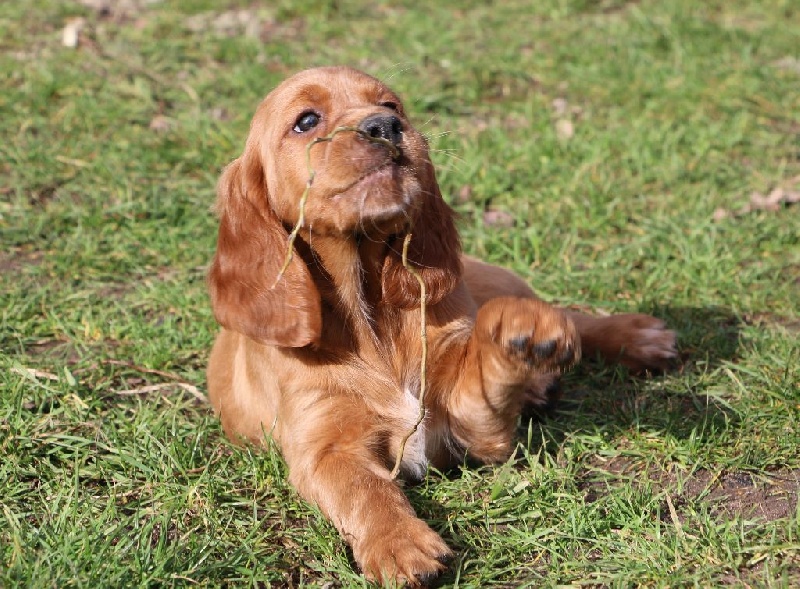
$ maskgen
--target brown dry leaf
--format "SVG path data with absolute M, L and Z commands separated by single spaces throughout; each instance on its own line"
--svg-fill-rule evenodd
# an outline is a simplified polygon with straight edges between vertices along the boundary
M 231 116 L 229 112 L 226 108 L 222 107 L 214 107 L 211 111 L 211 116 L 214 120 L 223 121 L 227 121 L 231 120 Z
M 557 98 L 552 101 L 552 107 L 556 115 L 556 116 L 563 117 L 568 112 L 569 106 L 568 101 L 563 98 Z
M 68 19 L 62 31 L 62 45 L 69 48 L 75 48 L 78 46 L 81 32 L 85 26 L 86 22 L 84 18 L 80 17 Z
M 557 137 L 561 140 L 565 141 L 571 139 L 574 135 L 574 125 L 570 120 L 566 119 L 559 119 L 555 125 L 555 129 Z
M 759 210 L 776 211 L 780 209 L 782 204 L 794 204 L 800 201 L 800 191 L 786 190 L 780 187 L 773 189 L 766 197 L 756 192 L 751 195 L 749 207 L 748 212 L 755 210 Z
M 162 115 L 156 115 L 151 121 L 149 125 L 149 129 L 158 132 L 165 132 L 169 130 L 174 126 L 174 122 L 166 116 Z
M 733 215 L 728 209 L 720 207 L 715 210 L 712 215 L 712 219 L 716 222 L 721 221 Z
M 515 219 L 509 212 L 497 209 L 490 209 L 484 212 L 483 219 L 485 225 L 493 227 L 508 228 L 513 227 L 515 223 Z
M 769 192 L 766 196 L 758 192 L 753 192 L 748 203 L 735 212 L 724 208 L 717 208 L 712 215 L 713 220 L 717 222 L 727 218 L 735 218 L 743 216 L 755 211 L 777 212 L 784 206 L 800 203 L 800 190 L 781 187 L 776 187 Z M 794 178 L 788 184 L 796 184 L 800 178 Z
M 472 189 L 471 185 L 466 184 L 461 187 L 456 195 L 456 201 L 461 204 L 465 204 L 471 201 L 472 197 Z

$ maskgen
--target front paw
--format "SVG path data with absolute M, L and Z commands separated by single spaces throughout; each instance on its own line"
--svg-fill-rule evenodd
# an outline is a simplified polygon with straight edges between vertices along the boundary
M 452 552 L 439 535 L 420 519 L 412 517 L 403 520 L 387 522 L 387 528 L 374 529 L 361 541 L 353 545 L 354 556 L 362 571 L 368 579 L 387 584 L 401 586 L 405 584 L 416 586 L 430 582 L 445 569 L 445 564 L 452 556 Z
M 506 357 L 517 363 L 537 372 L 562 372 L 576 363 L 580 358 L 580 341 L 573 323 L 564 312 L 544 302 L 533 299 L 511 298 L 497 298 L 484 305 L 480 311 L 497 315 L 489 334 L 495 344 L 503 350 Z

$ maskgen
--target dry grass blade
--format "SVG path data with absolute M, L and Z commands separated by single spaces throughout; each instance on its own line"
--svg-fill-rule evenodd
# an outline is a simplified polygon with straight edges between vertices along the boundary
M 313 184 L 316 173 L 311 164 L 311 150 L 313 146 L 322 143 L 332 141 L 337 134 L 344 132 L 354 132 L 372 142 L 384 145 L 390 150 L 393 158 L 399 155 L 398 148 L 391 142 L 381 137 L 374 137 L 359 128 L 350 126 L 341 126 L 336 128 L 328 135 L 314 139 L 306 146 L 306 163 L 308 171 L 308 179 L 298 205 L 299 211 L 298 220 L 289 235 L 286 255 L 272 288 L 276 287 L 293 259 L 293 251 L 294 243 L 299 232 L 305 224 L 305 208 L 310 190 Z
M 101 364 L 125 367 L 140 373 L 152 374 L 168 378 L 174 381 L 180 381 L 182 377 L 173 372 L 166 371 L 144 367 L 128 361 L 112 359 L 104 359 Z
M 196 399 L 202 403 L 207 403 L 207 398 L 201 393 L 197 387 L 188 383 L 179 382 L 173 383 L 161 383 L 153 385 L 149 385 L 133 389 L 114 391 L 116 395 L 124 396 L 143 395 L 151 393 L 158 393 L 163 394 L 170 389 L 178 388 L 189 393 Z
M 420 275 L 408 262 L 407 253 L 412 236 L 409 232 L 404 239 L 402 254 L 402 263 L 405 269 L 414 276 L 420 286 L 420 324 L 422 351 L 420 370 L 420 391 L 418 399 L 419 407 L 419 412 L 417 420 L 413 426 L 401 440 L 394 466 L 391 472 L 391 478 L 396 480 L 400 469 L 406 444 L 418 429 L 425 417 L 426 412 L 424 402 L 426 388 L 427 366 L 427 331 L 426 308 L 426 291 L 425 284 Z
M 38 378 L 54 381 L 60 380 L 58 376 L 49 372 L 43 371 L 36 369 L 28 368 L 12 367 L 10 372 L 36 380 Z
M 308 171 L 308 179 L 298 204 L 299 212 L 297 221 L 289 235 L 286 254 L 283 264 L 279 271 L 272 288 L 275 288 L 288 268 L 293 258 L 294 243 L 300 231 L 305 224 L 305 208 L 311 188 L 315 178 L 316 172 L 311 164 L 311 150 L 316 144 L 332 141 L 337 134 L 344 132 L 354 132 L 372 142 L 386 146 L 394 159 L 399 156 L 399 150 L 393 143 L 382 137 L 375 137 L 356 127 L 348 126 L 341 126 L 336 128 L 328 135 L 314 139 L 306 146 L 306 163 Z M 408 233 L 404 239 L 402 254 L 402 261 L 404 268 L 412 274 L 420 285 L 421 299 L 420 311 L 421 315 L 421 330 L 422 352 L 420 375 L 419 415 L 412 429 L 408 431 L 401 441 L 394 467 L 391 472 L 391 478 L 396 479 L 401 465 L 405 447 L 410 437 L 414 434 L 425 417 L 424 398 L 426 387 L 427 361 L 427 338 L 426 315 L 426 290 L 424 282 L 419 274 L 408 262 L 407 253 L 412 234 Z

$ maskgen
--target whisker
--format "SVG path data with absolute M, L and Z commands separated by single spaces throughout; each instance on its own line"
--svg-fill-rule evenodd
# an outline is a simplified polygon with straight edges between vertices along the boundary
M 417 126 L 418 131 L 419 130 L 431 123 L 437 118 L 437 114 L 432 114 L 425 122 L 420 125 Z
M 389 67 L 390 71 L 380 78 L 383 83 L 387 82 L 395 77 L 396 75 L 405 73 L 413 69 L 414 65 L 412 61 L 406 62 L 398 62 Z
M 438 138 L 440 137 L 448 135 L 452 133 L 452 131 L 448 129 L 443 130 L 436 133 L 429 133 L 427 132 L 422 134 L 428 139 Z

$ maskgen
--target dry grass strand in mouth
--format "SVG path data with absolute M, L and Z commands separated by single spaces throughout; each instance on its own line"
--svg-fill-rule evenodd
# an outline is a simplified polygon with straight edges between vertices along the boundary
M 425 284 L 418 271 L 411 266 L 407 258 L 408 248 L 412 237 L 412 233 L 407 233 L 403 242 L 402 261 L 403 267 L 416 279 L 420 286 L 420 325 L 422 352 L 420 368 L 420 391 L 418 399 L 419 407 L 419 413 L 416 421 L 412 427 L 401 440 L 394 466 L 390 474 L 392 480 L 396 479 L 399 473 L 406 444 L 418 429 L 425 417 L 426 411 L 424 404 L 426 390 L 427 368 L 427 330 L 426 307 L 426 289 Z
M 409 439 L 415 434 L 426 415 L 424 403 L 426 389 L 427 369 L 427 345 L 426 290 L 425 284 L 420 275 L 410 264 L 408 260 L 408 248 L 413 234 L 409 233 L 404 238 L 402 253 L 402 263 L 405 269 L 416 279 L 420 286 L 420 326 L 422 350 L 422 355 L 420 367 L 420 376 L 419 413 L 416 421 L 413 426 L 404 436 L 401 440 L 394 466 L 390 474 L 393 480 L 397 478 L 401 466 L 405 448 Z M 362 130 L 352 126 L 341 126 L 336 128 L 328 135 L 314 139 L 306 146 L 306 161 L 308 172 L 308 179 L 298 204 L 299 210 L 298 220 L 289 235 L 286 255 L 272 288 L 275 288 L 287 269 L 293 258 L 293 247 L 298 234 L 305 224 L 305 208 L 316 173 L 311 164 L 311 150 L 314 145 L 330 141 L 338 134 L 344 132 L 354 132 L 372 142 L 381 144 L 388 147 L 394 159 L 399 155 L 399 150 L 393 143 L 381 137 L 374 137 Z
M 298 220 L 289 235 L 286 255 L 282 266 L 272 287 L 275 288 L 287 269 L 293 258 L 293 247 L 298 234 L 305 224 L 305 208 L 311 188 L 315 179 L 316 173 L 311 164 L 311 148 L 317 144 L 332 141 L 337 134 L 344 132 L 353 132 L 372 142 L 386 146 L 390 151 L 394 159 L 399 155 L 399 150 L 392 142 L 382 137 L 374 137 L 359 128 L 350 126 L 341 126 L 335 128 L 330 134 L 313 139 L 306 147 L 306 162 L 308 173 L 308 179 L 298 204 L 299 211 Z

